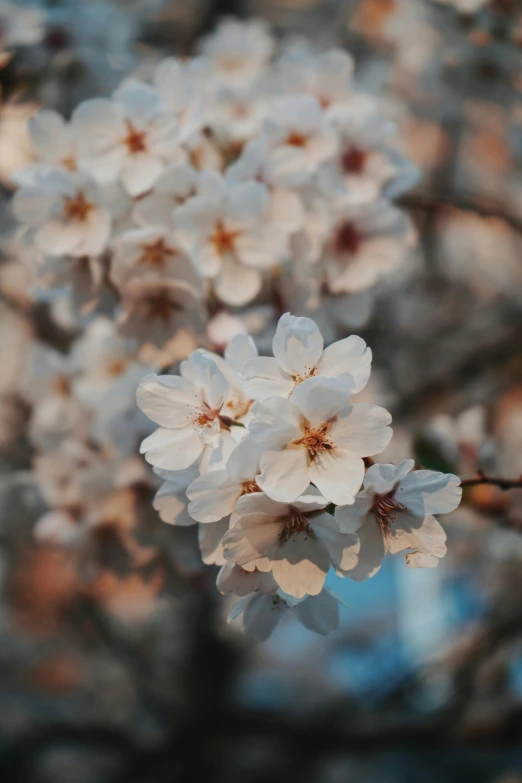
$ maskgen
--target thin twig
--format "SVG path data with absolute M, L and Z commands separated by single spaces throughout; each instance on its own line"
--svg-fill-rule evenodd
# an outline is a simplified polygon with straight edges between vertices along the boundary
M 481 471 L 478 471 L 475 477 L 460 480 L 463 487 L 470 486 L 489 485 L 496 486 L 503 490 L 508 490 L 518 488 L 522 488 L 522 476 L 515 479 L 508 479 L 500 477 L 492 477 Z

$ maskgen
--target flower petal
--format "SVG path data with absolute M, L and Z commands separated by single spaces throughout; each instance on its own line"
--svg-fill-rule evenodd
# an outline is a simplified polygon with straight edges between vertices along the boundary
M 325 349 L 317 367 L 317 372 L 322 375 L 338 379 L 350 388 L 351 393 L 358 393 L 367 385 L 371 370 L 372 353 L 371 349 L 367 347 L 365 341 L 358 336 L 352 335 L 331 345 Z
M 293 501 L 305 492 L 309 485 L 310 481 L 308 470 L 308 459 L 306 450 L 302 447 L 291 447 L 286 449 L 278 450 L 273 449 L 265 452 L 260 461 L 261 472 L 257 479 L 258 486 L 270 497 L 279 501 Z
M 380 452 L 388 445 L 392 435 L 392 430 L 388 425 L 391 421 L 391 415 L 384 408 L 370 404 L 357 403 L 340 411 L 337 419 L 331 430 L 331 438 L 335 445 L 359 457 L 371 456 Z
M 316 486 L 325 498 L 337 505 L 349 505 L 353 503 L 356 494 L 360 489 L 364 476 L 364 464 L 361 458 L 356 457 L 349 451 L 336 448 L 335 450 L 322 452 L 316 455 L 310 465 L 309 472 L 310 481 Z
M 143 441 L 140 447 L 140 453 L 145 454 L 146 461 L 157 467 L 169 470 L 180 470 L 188 467 L 201 455 L 204 445 L 193 428 L 189 427 L 177 429 L 165 429 L 161 427 Z
M 151 373 L 142 379 L 137 390 L 137 403 L 139 407 L 148 418 L 163 427 L 175 429 L 186 427 L 197 415 L 201 402 L 195 391 L 193 384 L 184 378 L 177 376 L 158 376 Z
M 313 370 L 320 358 L 323 347 L 323 338 L 315 322 L 308 318 L 302 317 L 295 317 L 288 312 L 280 318 L 273 341 L 273 353 L 281 368 L 291 376 L 306 376 Z
M 205 473 L 194 480 L 187 489 L 187 496 L 190 502 L 188 507 L 189 513 L 196 521 L 203 523 L 216 522 L 232 513 L 235 507 L 236 503 L 242 492 L 242 486 L 231 479 L 226 471 L 217 470 Z

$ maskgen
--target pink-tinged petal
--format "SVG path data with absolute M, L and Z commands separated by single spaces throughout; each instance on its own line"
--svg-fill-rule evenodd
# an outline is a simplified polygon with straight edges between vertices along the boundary
M 343 571 L 348 571 L 356 565 L 358 559 L 359 545 L 359 541 L 358 536 L 354 533 L 345 533 L 341 532 L 337 523 L 332 515 L 325 513 L 317 517 L 312 519 L 311 523 L 313 531 L 316 536 L 321 542 L 329 554 L 330 560 L 335 567 Z
M 459 506 L 462 494 L 459 477 L 452 474 L 446 474 L 425 470 L 413 471 L 400 481 L 396 491 L 396 499 L 416 516 L 423 517 L 429 514 L 449 513 Z
M 380 569 L 382 562 L 387 550 L 387 546 L 379 525 L 373 515 L 370 515 L 363 526 L 359 528 L 358 533 L 360 544 L 360 548 L 357 565 L 346 574 L 355 581 L 363 581 L 373 576 Z
M 347 406 L 350 396 L 350 390 L 346 388 L 336 379 L 323 377 L 312 377 L 299 384 L 292 393 L 291 400 L 301 411 L 310 424 L 314 426 L 319 426 L 325 422 L 334 419 L 340 410 Z
M 223 544 L 225 559 L 243 565 L 254 563 L 272 554 L 278 545 L 281 528 L 281 524 L 266 515 L 259 513 L 254 513 L 243 517 L 226 533 Z M 261 570 L 270 570 L 269 566 Z
M 228 519 L 224 519 L 217 522 L 198 526 L 198 540 L 203 562 L 208 565 L 222 565 L 226 562 L 223 553 L 223 539 L 228 529 L 229 524 Z
M 324 451 L 316 455 L 310 465 L 309 472 L 310 481 L 316 486 L 325 498 L 337 505 L 349 505 L 354 502 L 355 496 L 361 487 L 364 476 L 364 464 L 362 459 L 353 456 L 351 452 L 337 448 L 333 451 Z
M 158 376 L 153 373 L 143 378 L 138 387 L 136 396 L 138 406 L 149 419 L 163 427 L 175 429 L 187 427 L 194 420 L 201 406 L 201 402 L 195 391 L 193 384 L 180 376 Z
M 331 345 L 325 349 L 317 367 L 317 372 L 321 375 L 336 378 L 354 393 L 360 392 L 367 384 L 371 371 L 372 351 L 360 337 L 352 335 Z
M 338 447 L 360 457 L 371 456 L 380 452 L 388 445 L 392 435 L 392 429 L 388 426 L 391 421 L 391 414 L 383 408 L 375 405 L 359 403 L 341 410 L 331 431 L 331 440 Z
M 287 313 L 280 318 L 273 341 L 273 353 L 281 368 L 290 375 L 307 377 L 314 368 L 319 360 L 323 347 L 323 338 L 316 324 L 311 319 L 303 317 L 295 317 Z
M 389 550 L 392 554 L 409 549 L 417 551 L 440 558 L 444 556 L 447 550 L 446 541 L 446 533 L 438 521 L 432 516 L 427 516 L 422 520 L 405 512 L 399 512 L 391 528 L 391 532 L 388 538 L 388 544 Z
M 308 456 L 304 447 L 296 446 L 280 450 L 267 450 L 261 459 L 261 472 L 257 479 L 258 486 L 268 495 L 275 500 L 292 502 L 305 492 L 309 485 L 310 481 L 308 469 Z
M 187 496 L 190 502 L 188 508 L 190 514 L 197 522 L 208 523 L 216 522 L 232 513 L 235 507 L 236 503 L 242 492 L 242 486 L 231 480 L 226 471 L 217 470 L 208 472 L 197 478 L 191 483 L 187 490 Z
M 88 219 L 85 228 L 84 234 L 80 243 L 75 249 L 74 255 L 79 256 L 86 256 L 99 255 L 106 247 L 110 236 L 111 228 L 111 219 L 109 213 L 101 210 L 94 210 Z
M 142 442 L 139 453 L 145 454 L 146 461 L 157 467 L 169 470 L 181 470 L 190 466 L 200 456 L 204 445 L 192 427 L 180 429 L 168 429 L 160 428 Z
M 242 372 L 244 379 L 242 386 L 246 394 L 255 400 L 262 401 L 272 397 L 289 397 L 295 385 L 294 379 L 281 369 L 276 359 L 272 357 L 256 357 L 246 362 Z
M 295 598 L 301 598 L 307 595 L 316 595 L 321 592 L 330 564 L 330 559 L 328 553 L 321 543 L 305 533 L 298 533 L 282 543 L 272 557 L 272 573 L 275 580 L 282 590 Z
M 227 561 L 222 567 L 217 577 L 216 585 L 220 593 L 225 594 L 233 592 L 239 597 L 248 595 L 255 591 L 263 593 L 272 593 L 278 588 L 270 572 L 265 573 L 257 570 L 251 571 L 247 571 L 236 564 Z
M 337 600 L 324 588 L 318 596 L 310 596 L 296 606 L 294 610 L 300 622 L 308 629 L 316 633 L 322 634 L 326 634 L 337 629 L 339 625 L 339 605 Z
M 249 427 L 250 433 L 254 439 L 266 448 L 281 447 L 295 440 L 299 439 L 302 435 L 302 416 L 298 407 L 288 400 L 282 398 L 274 397 L 258 403 L 253 410 L 253 418 Z

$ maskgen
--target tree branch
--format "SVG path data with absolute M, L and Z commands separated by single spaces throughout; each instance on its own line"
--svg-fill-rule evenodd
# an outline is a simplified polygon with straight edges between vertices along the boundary
M 522 488 L 522 476 L 515 479 L 508 479 L 500 477 L 493 477 L 488 475 L 482 471 L 477 471 L 477 476 L 461 480 L 461 485 L 464 487 L 468 486 L 491 485 L 506 491 L 511 489 Z

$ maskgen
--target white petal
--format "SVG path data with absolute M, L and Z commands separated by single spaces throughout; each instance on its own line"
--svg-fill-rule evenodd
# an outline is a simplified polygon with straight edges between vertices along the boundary
M 223 565 L 225 562 L 223 551 L 223 539 L 228 529 L 229 523 L 228 518 L 217 522 L 199 525 L 198 530 L 198 539 L 203 561 L 206 565 Z
M 271 554 L 278 545 L 281 528 L 281 524 L 265 514 L 255 513 L 242 517 L 226 534 L 224 540 L 224 555 L 227 560 L 243 565 L 254 563 Z
M 416 516 L 423 517 L 429 514 L 448 513 L 454 510 L 460 503 L 462 492 L 459 477 L 452 474 L 446 474 L 425 470 L 411 471 L 400 483 L 395 493 L 398 502 L 406 507 Z
M 331 431 L 331 438 L 335 445 L 358 456 L 371 456 L 380 452 L 388 445 L 392 435 L 392 429 L 387 426 L 391 421 L 391 415 L 384 408 L 369 404 L 358 403 L 348 407 L 341 411 Z
M 322 634 L 326 634 L 337 629 L 339 625 L 339 603 L 325 588 L 318 596 L 310 596 L 296 606 L 294 610 L 300 622 L 308 629 L 314 632 Z
M 352 393 L 358 393 L 365 387 L 370 375 L 372 355 L 371 351 L 360 337 L 353 335 L 331 345 L 325 349 L 317 367 L 318 373 L 325 376 L 336 378 L 350 386 Z
M 150 189 L 162 173 L 164 166 L 158 158 L 148 153 L 141 153 L 127 159 L 122 171 L 121 180 L 124 186 L 130 195 L 135 196 L 139 195 Z
M 420 552 L 414 552 L 405 554 L 406 563 L 409 568 L 432 568 L 438 566 L 440 560 L 436 557 L 431 555 L 427 555 Z
M 237 483 L 242 483 L 254 479 L 259 471 L 260 459 L 264 448 L 252 438 L 248 437 L 239 443 L 232 453 L 227 463 L 227 471 L 229 476 Z
M 52 213 L 54 195 L 46 188 L 42 186 L 36 186 L 32 187 L 22 187 L 15 193 L 12 203 L 12 209 L 15 216 L 19 221 L 33 227 L 39 226 L 49 219 Z
M 446 554 L 446 533 L 438 521 L 432 516 L 427 516 L 422 520 L 407 513 L 398 513 L 396 520 L 391 529 L 392 534 L 388 538 L 389 551 L 394 554 L 405 549 L 410 549 L 440 558 Z
M 346 532 L 357 532 L 365 520 L 365 518 L 372 504 L 372 500 L 364 491 L 357 494 L 354 503 L 350 505 L 338 506 L 335 510 L 335 518 L 341 531 Z
M 339 381 L 333 378 L 317 377 L 312 377 L 299 384 L 292 393 L 291 400 L 298 407 L 309 422 L 314 426 L 318 426 L 335 417 L 339 411 L 347 406 L 350 398 L 350 390 L 343 387 Z
M 197 350 L 192 353 L 189 361 L 183 363 L 182 368 L 182 373 L 185 377 L 190 362 L 191 374 L 191 378 L 196 386 L 200 388 L 210 408 L 214 410 L 220 408 L 229 389 L 229 384 L 226 378 L 221 371 L 210 353 L 201 350 Z
M 310 482 L 308 470 L 308 459 L 306 450 L 302 447 L 293 447 L 281 450 L 268 450 L 262 456 L 260 465 L 261 472 L 257 479 L 258 486 L 270 497 L 279 501 L 293 501 L 305 492 Z
M 390 464 L 376 464 L 371 466 L 366 472 L 364 480 L 364 488 L 373 490 L 376 494 L 385 494 L 391 491 L 394 487 L 414 466 L 414 460 L 404 460 L 397 466 Z
M 230 479 L 226 471 L 217 470 L 208 472 L 195 479 L 187 489 L 187 496 L 190 502 L 188 508 L 190 515 L 199 522 L 204 523 L 216 522 L 232 513 L 235 507 L 236 503 L 242 492 L 242 486 Z
M 275 580 L 281 589 L 288 594 L 296 598 L 301 598 L 307 595 L 318 595 L 321 591 L 331 563 L 326 549 L 310 536 L 300 532 L 280 545 L 277 551 L 272 557 L 272 573 Z
M 256 594 L 249 600 L 243 614 L 243 628 L 245 633 L 255 642 L 261 642 L 266 640 L 270 636 L 283 613 L 287 609 L 287 605 L 276 596 Z
M 364 525 L 358 529 L 358 533 L 360 544 L 360 548 L 358 562 L 354 569 L 348 572 L 348 576 L 355 581 L 363 581 L 372 576 L 380 569 L 382 562 L 387 550 L 386 544 L 380 528 L 374 516 L 370 515 Z
M 297 318 L 287 313 L 280 318 L 273 341 L 273 353 L 282 369 L 290 375 L 295 376 L 307 376 L 315 367 L 321 355 L 323 347 L 323 338 L 317 326 L 311 319 L 302 317 Z
M 216 295 L 225 303 L 234 306 L 242 306 L 248 303 L 254 299 L 261 289 L 262 281 L 260 273 L 254 269 L 249 269 L 237 263 L 227 259 L 223 259 L 221 272 L 215 284 Z
M 249 427 L 252 437 L 266 448 L 286 445 L 292 441 L 301 437 L 302 433 L 301 425 L 302 419 L 299 408 L 290 401 L 280 398 L 271 398 L 257 404 L 253 410 L 253 418 Z
M 153 504 L 154 509 L 158 511 L 160 517 L 165 523 L 181 526 L 187 526 L 195 524 L 194 520 L 189 514 L 187 508 L 187 501 L 183 493 L 177 492 L 176 487 L 165 481 L 154 497 Z
M 311 521 L 312 530 L 328 552 L 331 561 L 333 565 L 343 571 L 347 571 L 353 568 L 356 564 L 358 559 L 357 555 L 359 551 L 359 541 L 358 536 L 354 533 L 345 533 L 341 532 L 336 520 L 332 515 L 325 513 L 317 517 L 314 517 Z
M 145 454 L 147 462 L 157 467 L 169 470 L 179 470 L 189 467 L 200 455 L 204 446 L 193 427 L 180 429 L 159 429 L 143 441 L 140 447 L 140 453 Z
M 309 473 L 310 480 L 319 490 L 325 498 L 337 505 L 348 505 L 353 503 L 356 494 L 361 487 L 364 476 L 364 464 L 362 460 L 346 450 L 336 448 L 332 451 L 327 451 L 317 454 L 310 464 Z
M 288 398 L 292 391 L 295 385 L 294 379 L 281 369 L 276 359 L 272 357 L 256 357 L 246 362 L 243 368 L 243 387 L 246 393 L 254 400 L 261 401 L 268 399 L 270 397 L 281 397 Z
M 201 406 L 201 402 L 192 384 L 184 378 L 177 376 L 158 376 L 151 373 L 141 380 L 137 390 L 137 404 L 146 416 L 157 424 L 169 428 L 179 428 L 186 427 L 195 418 Z
M 251 359 L 257 356 L 257 349 L 254 340 L 247 334 L 237 334 L 231 339 L 226 348 L 224 355 L 225 359 L 232 367 L 236 372 L 241 373 L 246 362 Z

